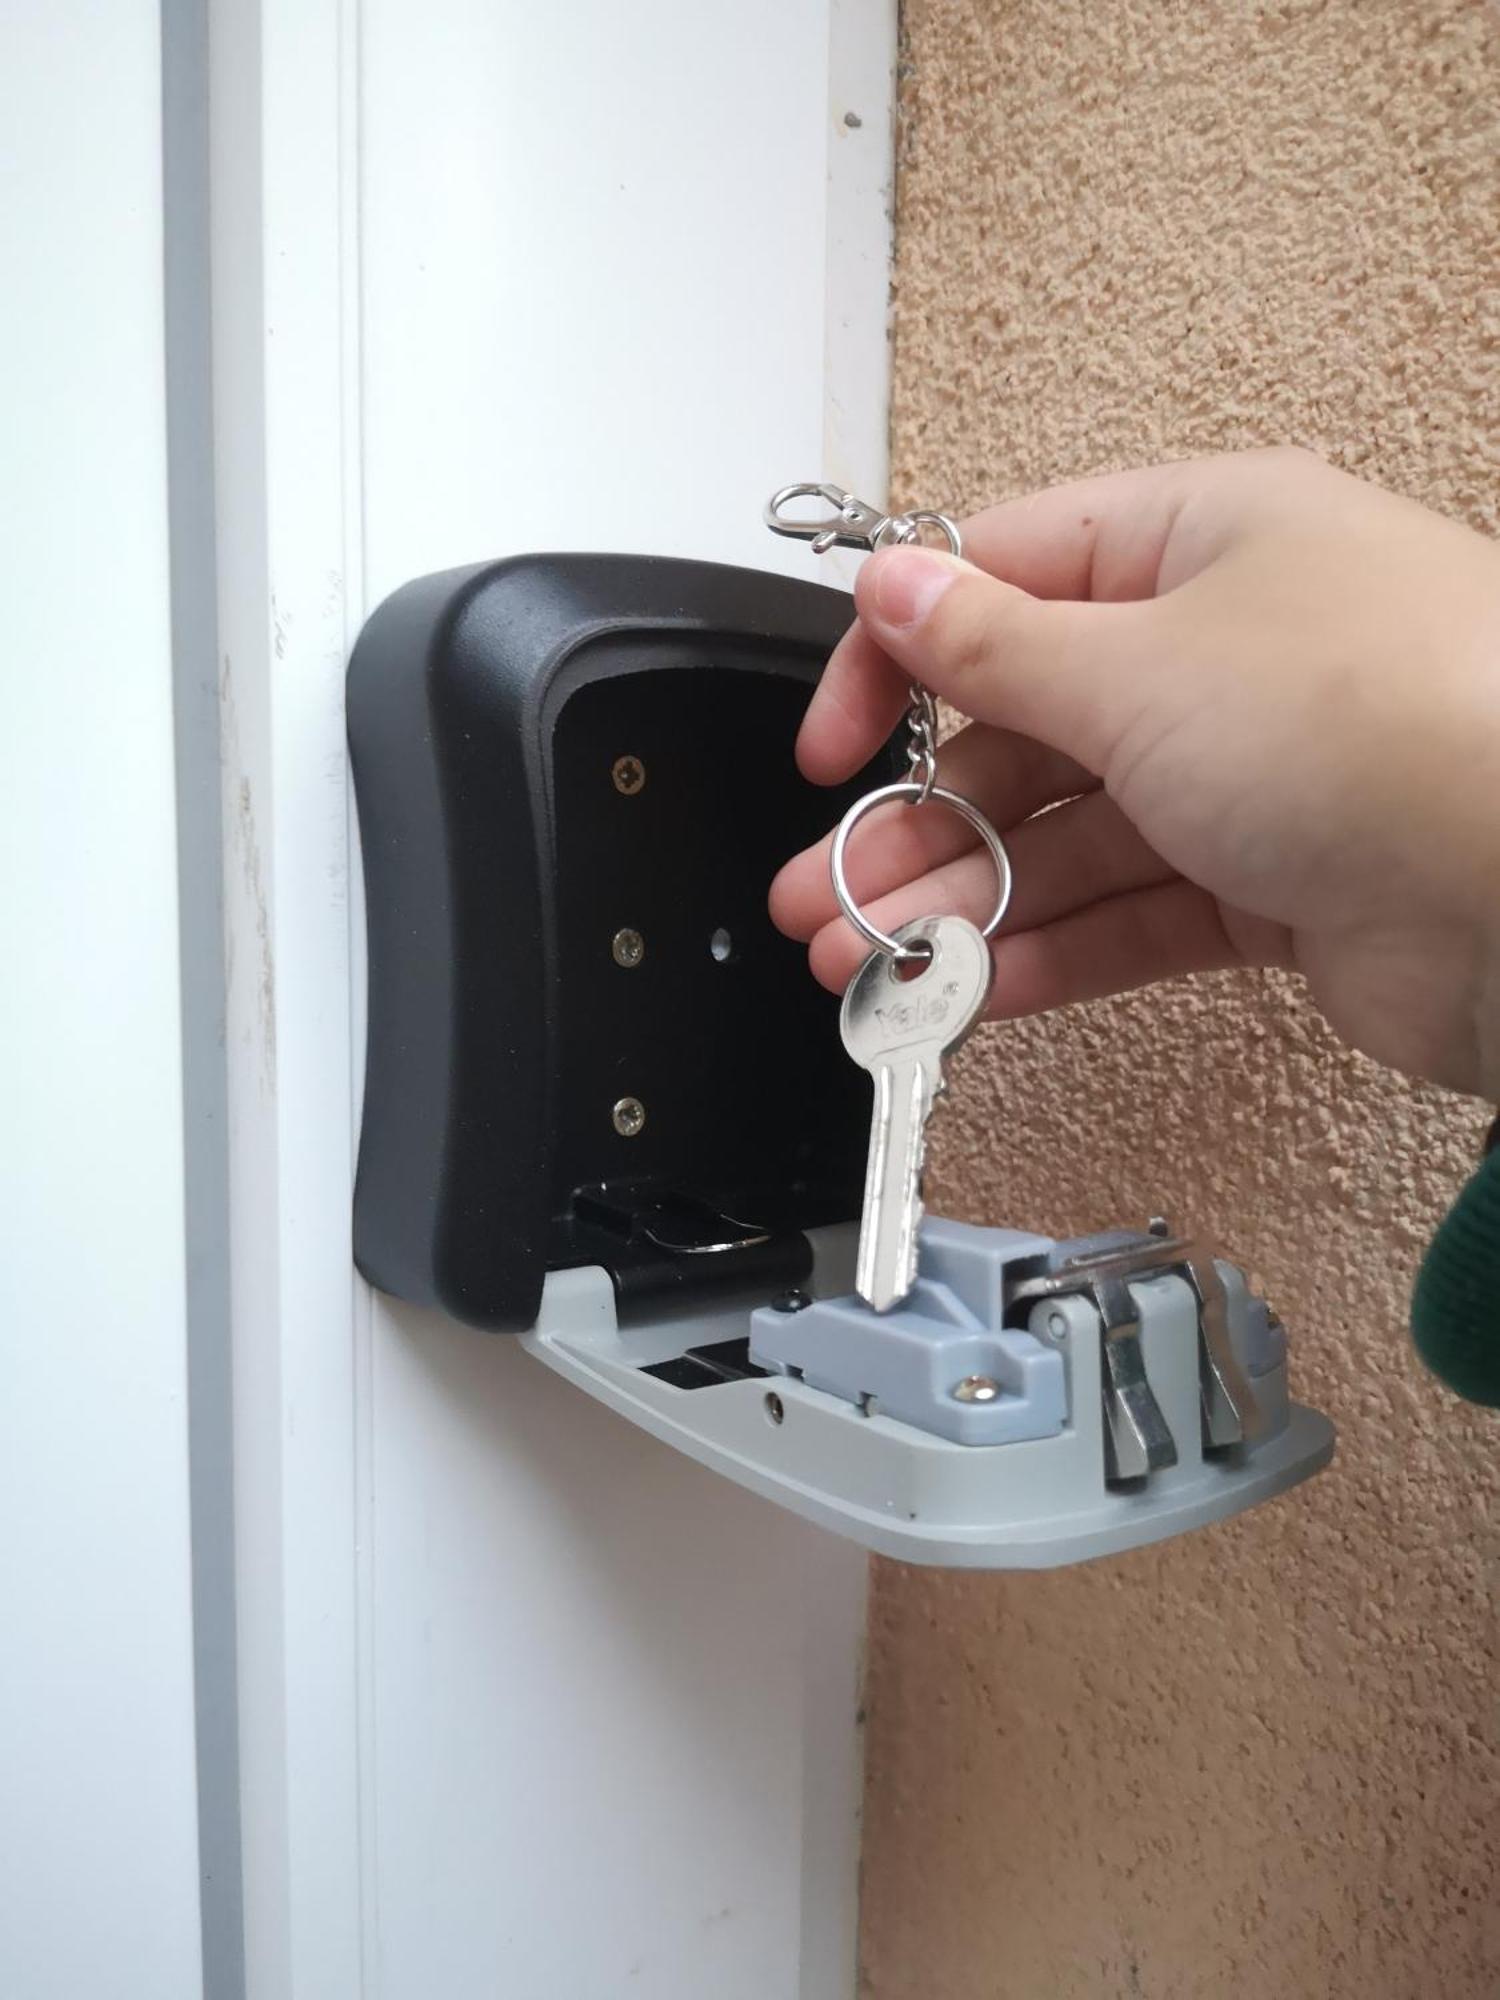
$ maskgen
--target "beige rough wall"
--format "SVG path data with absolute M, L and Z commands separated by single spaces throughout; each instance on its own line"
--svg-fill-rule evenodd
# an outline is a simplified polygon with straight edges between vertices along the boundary
M 983 1034 L 966 1053 L 935 1146 L 935 1205 L 964 1218 L 1071 1232 L 1165 1211 L 1233 1247 L 1258 1273 L 1292 1329 L 1297 1386 L 1340 1426 L 1337 1467 L 1300 1494 L 1187 1540 L 1073 1572 L 1004 1581 L 876 1565 L 863 1908 L 864 1993 L 886 2000 L 1065 2000 L 1095 1996 L 1490 2000 L 1500 1993 L 1500 1515 L 1500 1421 L 1459 1405 L 1419 1373 L 1403 1334 L 1408 1285 L 1425 1235 L 1472 1162 L 1482 1124 L 1474 1107 L 1405 1085 L 1337 1047 L 1292 980 L 1234 975 Z M 1500 21 L 1478 0 L 909 0 L 905 16 L 896 306 L 895 494 L 905 502 L 959 508 L 1097 468 L 1263 442 L 1293 440 L 1494 532 L 1500 514 Z

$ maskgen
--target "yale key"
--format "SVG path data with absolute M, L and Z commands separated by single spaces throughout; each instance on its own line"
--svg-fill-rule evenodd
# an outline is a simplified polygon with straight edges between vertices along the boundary
M 908 777 L 868 793 L 847 809 L 829 851 L 832 885 L 841 912 L 874 951 L 852 980 L 844 999 L 841 1023 L 845 1049 L 874 1079 L 874 1102 L 856 1280 L 858 1295 L 877 1312 L 886 1312 L 906 1298 L 916 1280 L 922 1205 L 921 1178 L 927 1118 L 944 1087 L 942 1059 L 960 1045 L 985 1007 L 993 970 L 987 943 L 1005 917 L 1012 886 L 1010 860 L 1000 837 L 976 803 L 938 783 L 936 703 L 928 689 L 914 682 L 908 705 Z M 989 854 L 998 876 L 996 906 L 982 929 L 959 917 L 936 916 L 917 920 L 888 935 L 874 924 L 851 894 L 845 865 L 848 843 L 857 825 L 871 812 L 898 801 L 912 807 L 938 803 L 963 818 Z M 836 545 L 871 550 L 918 543 L 928 531 L 939 533 L 954 557 L 962 555 L 962 532 L 949 516 L 926 510 L 891 516 L 832 484 L 805 481 L 779 490 L 766 506 L 765 524 L 779 534 L 807 539 L 818 554 Z M 790 510 L 811 501 L 832 510 L 814 520 Z
M 879 1313 L 904 1300 L 915 1280 L 922 1213 L 921 1173 L 928 1116 L 945 1087 L 942 1059 L 961 1045 L 984 1009 L 994 967 L 982 932 L 962 917 L 942 916 L 915 920 L 894 933 L 901 956 L 875 951 L 850 982 L 842 1005 L 841 1032 L 848 1054 L 873 1076 L 874 1100 L 856 1278 L 857 1293 Z M 924 949 L 931 955 L 913 974 L 910 968 Z

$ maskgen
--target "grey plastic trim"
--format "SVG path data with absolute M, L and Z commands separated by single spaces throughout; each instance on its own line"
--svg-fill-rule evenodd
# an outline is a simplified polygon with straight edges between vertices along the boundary
M 965 1445 L 884 1417 L 785 1375 L 757 1377 L 702 1390 L 678 1390 L 641 1369 L 692 1347 L 747 1336 L 750 1314 L 734 1308 L 619 1329 L 610 1279 L 601 1269 L 583 1269 L 549 1276 L 537 1326 L 519 1337 L 528 1352 L 647 1431 L 724 1476 L 885 1556 L 933 1566 L 998 1569 L 1055 1567 L 1147 1544 L 1227 1517 L 1302 1482 L 1329 1462 L 1334 1428 L 1320 1414 L 1285 1401 L 1285 1367 L 1260 1378 L 1256 1388 L 1285 1413 L 1285 1423 L 1262 1444 L 1206 1461 L 1199 1445 L 1196 1300 L 1182 1278 L 1167 1275 L 1137 1285 L 1146 1364 L 1179 1448 L 1179 1461 L 1131 1491 L 1111 1490 L 1104 1481 L 1098 1314 L 1078 1296 L 1049 1302 L 1035 1310 L 1068 1322 L 1048 1335 L 1066 1343 L 1072 1418 L 1060 1435 L 987 1446 Z M 815 1232 L 814 1292 L 828 1298 L 850 1289 L 855 1231 Z

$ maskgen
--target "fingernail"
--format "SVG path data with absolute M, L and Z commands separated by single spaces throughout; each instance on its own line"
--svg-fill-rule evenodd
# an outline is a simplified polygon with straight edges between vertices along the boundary
M 932 549 L 893 549 L 877 555 L 866 568 L 877 618 L 893 628 L 908 628 L 926 620 L 960 573 L 960 566 L 952 557 Z

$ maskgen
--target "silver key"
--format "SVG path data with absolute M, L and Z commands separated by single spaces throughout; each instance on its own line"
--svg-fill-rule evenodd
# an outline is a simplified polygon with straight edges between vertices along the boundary
M 962 1043 L 982 1013 L 989 993 L 993 969 L 988 945 L 978 929 L 962 917 L 945 916 L 915 920 L 893 933 L 900 945 L 931 944 L 932 958 L 911 977 L 901 978 L 902 965 L 888 953 L 876 951 L 853 977 L 842 1002 L 841 1031 L 846 1051 L 874 1077 L 874 1100 L 856 1278 L 858 1294 L 877 1312 L 887 1311 L 905 1299 L 916 1279 L 919 1229 L 923 1212 L 921 1181 L 927 1119 L 945 1087 L 942 1060 Z

